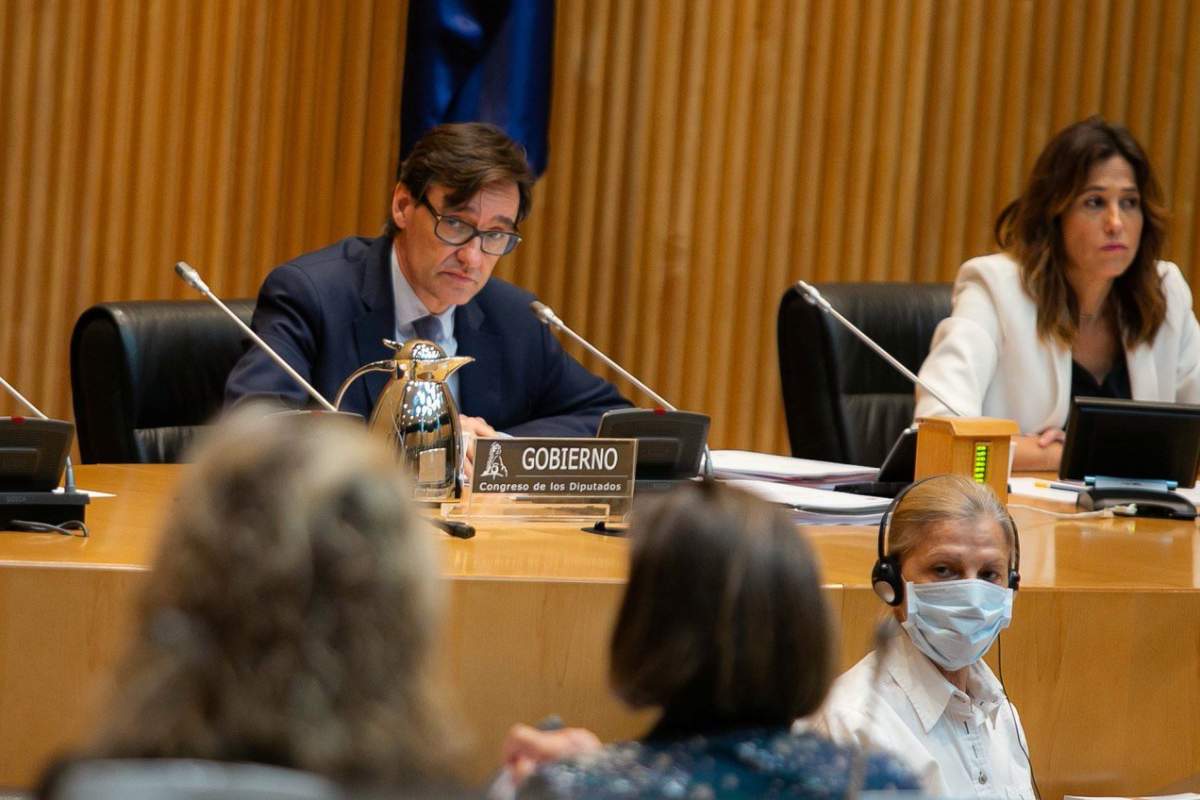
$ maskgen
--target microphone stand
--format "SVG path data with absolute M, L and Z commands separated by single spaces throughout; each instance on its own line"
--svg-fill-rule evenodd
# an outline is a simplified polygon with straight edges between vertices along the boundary
M 652 399 L 667 411 L 678 411 L 677 407 L 672 404 L 623 367 L 565 324 L 549 306 L 536 300 L 530 303 L 530 308 L 536 317 L 545 324 L 560 331 L 576 342 Z M 702 470 L 705 478 L 713 479 L 712 454 L 706 441 L 703 447 L 703 461 Z
M 966 416 L 958 410 L 931 386 L 916 375 L 833 307 L 816 288 L 801 279 L 795 285 L 806 301 L 830 315 L 911 382 L 928 392 L 955 416 Z
M 327 411 L 335 412 L 339 410 L 322 395 L 278 354 L 212 292 L 193 267 L 183 261 L 178 261 L 174 268 L 178 276 L 194 289 L 202 294 L 221 310 L 286 373 Z
M 349 414 L 349 412 L 339 412 L 337 406 L 330 402 L 322 395 L 211 291 L 195 269 L 183 261 L 178 261 L 174 268 L 178 276 L 191 287 L 202 294 L 221 310 L 287 374 L 327 411 L 337 414 Z M 455 538 L 467 539 L 472 538 L 475 534 L 474 528 L 467 523 L 436 518 L 430 518 L 431 524 Z

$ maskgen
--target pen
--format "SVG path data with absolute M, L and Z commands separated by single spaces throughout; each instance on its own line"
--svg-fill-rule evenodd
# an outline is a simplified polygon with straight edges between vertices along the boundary
M 433 525 L 453 537 L 461 539 L 469 539 L 475 537 L 475 529 L 467 523 L 453 520 L 448 520 L 436 517 L 431 517 L 430 521 Z
M 1034 485 L 1038 488 L 1046 488 L 1058 490 L 1067 491 L 1078 493 L 1086 490 L 1085 486 L 1079 484 L 1075 484 L 1059 482 L 1052 482 L 1041 480 L 1035 480 Z

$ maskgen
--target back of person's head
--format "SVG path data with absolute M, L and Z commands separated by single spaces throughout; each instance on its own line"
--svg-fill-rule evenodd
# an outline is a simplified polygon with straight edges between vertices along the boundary
M 1117 155 L 1130 165 L 1139 193 L 1143 222 L 1140 241 L 1132 264 L 1114 283 L 1119 322 L 1127 345 L 1151 341 L 1165 315 L 1165 299 L 1161 292 L 1156 264 L 1165 245 L 1167 218 L 1162 192 L 1146 153 L 1126 128 L 1093 116 L 1064 128 L 1050 140 L 1037 159 L 1022 193 L 999 213 L 994 230 L 998 245 L 1020 264 L 1025 287 L 1038 306 L 1038 335 L 1069 344 L 1077 330 L 1079 307 L 1066 279 L 1067 257 L 1060 219 L 1085 189 L 1092 169 Z
M 896 558 L 898 564 L 903 568 L 905 557 L 919 546 L 925 535 L 936 526 L 961 524 L 969 526 L 982 520 L 994 521 L 1003 533 L 1008 547 L 1010 559 L 1015 545 L 1015 533 L 1011 517 L 990 487 L 959 475 L 942 475 L 921 482 L 906 493 L 890 517 L 887 539 L 887 552 Z
M 460 206 L 487 186 L 511 182 L 518 189 L 519 201 L 516 222 L 524 220 L 531 208 L 534 177 L 526 158 L 524 148 L 495 125 L 477 122 L 441 124 L 433 128 L 418 140 L 399 168 L 397 177 L 416 201 L 420 200 L 435 183 L 447 188 L 446 200 L 451 207 Z M 388 236 L 395 236 L 399 230 L 389 212 L 384 232 Z
M 442 711 L 428 669 L 442 603 L 438 564 L 430 535 L 415 517 L 393 455 L 351 422 L 318 415 L 269 415 L 246 409 L 214 428 L 181 478 L 180 492 L 143 594 L 133 644 L 116 677 L 116 691 L 92 755 L 115 757 L 172 757 L 268 763 L 311 771 L 352 785 L 395 785 L 437 778 L 445 765 Z
M 713 726 L 784 725 L 819 708 L 832 679 L 835 638 L 812 550 L 786 513 L 746 493 L 711 482 L 684 485 L 637 517 L 631 529 L 631 573 L 611 642 L 611 680 L 617 693 L 633 707 L 661 707 L 665 718 L 702 728 Z

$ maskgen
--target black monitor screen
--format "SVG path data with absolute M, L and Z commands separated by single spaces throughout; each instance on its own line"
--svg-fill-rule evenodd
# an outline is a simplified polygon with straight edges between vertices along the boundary
M 1089 476 L 1176 481 L 1180 487 L 1193 487 L 1200 464 L 1200 406 L 1179 404 L 1078 397 L 1072 405 L 1059 474 L 1064 478 L 1079 480 Z

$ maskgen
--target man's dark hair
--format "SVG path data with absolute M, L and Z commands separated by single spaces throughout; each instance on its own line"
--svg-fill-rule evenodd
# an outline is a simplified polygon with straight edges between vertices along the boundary
M 477 122 L 449 123 L 436 126 L 419 139 L 398 170 L 398 181 L 404 185 L 415 200 L 421 200 L 434 182 L 447 188 L 446 200 L 452 206 L 462 205 L 486 186 L 506 182 L 514 182 L 520 194 L 516 222 L 522 221 L 528 214 L 531 206 L 534 177 L 527 161 L 524 148 L 495 125 Z M 393 238 L 398 232 L 389 205 L 384 234 Z
M 784 512 L 740 490 L 709 482 L 683 485 L 636 519 L 631 533 L 631 572 L 611 641 L 610 680 L 617 694 L 633 707 L 662 707 L 664 721 L 695 730 L 734 726 L 785 725 L 818 709 L 833 679 L 834 634 L 812 549 Z

